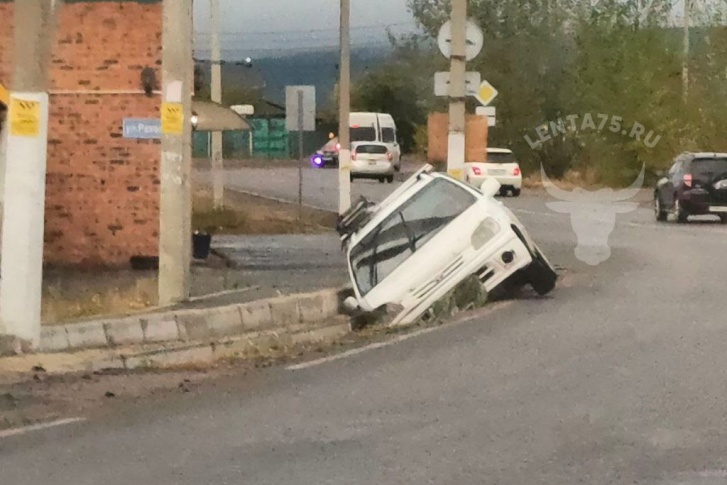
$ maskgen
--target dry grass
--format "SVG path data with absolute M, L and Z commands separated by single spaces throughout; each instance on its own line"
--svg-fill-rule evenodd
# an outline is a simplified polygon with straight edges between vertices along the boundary
M 578 187 L 586 189 L 597 189 L 605 187 L 601 184 L 597 183 L 597 177 L 592 171 L 582 172 L 570 170 L 560 179 L 550 179 L 554 184 L 563 189 L 567 190 L 571 190 Z M 523 179 L 523 187 L 529 189 L 543 189 L 543 183 L 539 171 L 529 175 Z
M 103 315 L 124 315 L 141 311 L 157 305 L 157 276 L 152 272 L 135 272 L 131 270 L 122 270 L 92 273 L 68 270 L 64 271 L 57 270 L 54 278 L 46 278 L 44 284 L 41 315 L 44 324 L 53 324 Z
M 286 159 L 224 159 L 224 165 L 226 169 L 257 168 L 297 168 L 300 162 L 298 160 Z M 195 168 L 203 170 L 207 170 L 211 168 L 211 159 L 200 158 L 199 159 L 195 159 L 193 163 Z M 303 160 L 303 166 L 305 167 L 309 166 L 309 160 Z
M 225 208 L 221 210 L 213 210 L 211 195 L 208 188 L 200 188 L 195 191 L 195 206 L 193 220 L 195 229 L 210 229 L 217 234 L 260 235 L 293 234 L 301 233 L 308 234 L 326 232 L 334 229 L 337 217 L 335 213 L 303 207 L 300 221 L 298 206 L 235 192 L 227 191 L 225 195 Z

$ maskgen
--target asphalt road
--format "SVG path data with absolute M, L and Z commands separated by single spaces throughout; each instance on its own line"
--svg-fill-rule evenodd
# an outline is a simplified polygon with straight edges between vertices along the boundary
M 530 295 L 497 305 L 478 316 L 400 342 L 301 369 L 272 368 L 236 379 L 217 382 L 202 392 L 119 408 L 116 413 L 91 416 L 87 422 L 0 439 L 0 474 L 3 483 L 76 485 L 157 484 L 384 484 L 407 483 L 458 484 L 590 484 L 711 485 L 727 483 L 727 329 L 724 292 L 726 228 L 718 224 L 657 225 L 646 207 L 619 217 L 610 241 L 612 257 L 598 266 L 585 265 L 574 257 L 575 237 L 568 216 L 548 211 L 543 196 L 525 195 L 504 201 L 515 209 L 552 261 L 565 269 L 559 289 L 543 300 Z M 246 184 L 264 184 L 249 177 Z
M 297 170 L 288 168 L 271 169 L 253 168 L 246 168 L 227 171 L 225 179 L 226 185 L 230 189 L 254 193 L 297 202 L 299 178 Z M 320 209 L 338 211 L 338 171 L 334 169 L 315 169 L 307 167 L 302 171 L 303 197 L 303 203 Z M 375 180 L 356 179 L 352 184 L 352 200 L 363 195 L 374 200 L 380 200 L 384 197 L 408 175 L 403 172 L 397 175 L 395 184 L 380 183 Z M 209 183 L 211 179 L 208 171 L 196 171 L 196 180 Z M 404 169 L 414 169 L 407 164 Z

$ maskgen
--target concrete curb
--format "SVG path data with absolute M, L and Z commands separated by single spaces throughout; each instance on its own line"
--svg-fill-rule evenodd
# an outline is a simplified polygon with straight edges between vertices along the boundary
M 63 325 L 43 327 L 39 351 L 43 353 L 64 352 L 135 345 L 181 342 L 202 342 L 237 336 L 252 332 L 291 328 L 303 324 L 311 324 L 340 316 L 346 289 L 329 289 L 309 294 L 299 294 L 226 306 L 203 309 L 175 310 L 114 319 L 101 320 Z
M 247 359 L 283 355 L 288 351 L 306 345 L 332 345 L 351 332 L 350 323 L 347 319 L 339 316 L 324 322 L 318 322 L 314 325 L 306 324 L 292 325 L 286 328 L 249 332 L 239 336 L 219 339 L 206 342 L 177 342 L 161 344 L 148 344 L 110 349 L 92 349 L 63 354 L 59 353 L 24 354 L 0 359 L 0 374 L 8 383 L 21 382 L 28 377 L 28 373 L 33 366 L 42 366 L 48 375 L 115 370 L 158 369 L 195 365 L 207 365 L 223 359 Z

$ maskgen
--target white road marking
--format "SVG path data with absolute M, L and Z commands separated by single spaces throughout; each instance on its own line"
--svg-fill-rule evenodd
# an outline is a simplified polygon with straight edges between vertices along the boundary
M 443 330 L 458 325 L 470 322 L 490 313 L 511 305 L 514 301 L 499 302 L 487 307 L 486 311 L 480 312 L 475 315 L 451 322 L 441 326 L 426 328 L 382 342 L 378 342 L 330 356 L 321 358 L 314 360 L 288 366 L 285 369 L 290 371 L 301 370 L 321 365 L 327 363 L 351 357 L 366 352 L 394 345 L 413 338 L 433 332 Z
M 40 424 L 0 431 L 0 439 L 7 438 L 13 436 L 25 434 L 36 431 L 72 424 L 86 421 L 86 418 L 68 418 Z

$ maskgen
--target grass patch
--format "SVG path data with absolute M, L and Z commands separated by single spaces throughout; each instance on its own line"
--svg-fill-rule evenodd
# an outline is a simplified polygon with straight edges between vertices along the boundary
M 458 313 L 478 308 L 485 306 L 488 300 L 488 295 L 484 286 L 476 275 L 471 275 L 460 283 L 453 289 L 432 305 L 422 318 L 426 323 L 439 322 L 452 318 Z
M 130 270 L 121 270 L 97 272 L 86 272 L 70 270 L 53 270 L 45 278 L 42 298 L 41 317 L 44 324 L 60 323 L 102 315 L 122 315 L 139 312 L 157 305 L 158 299 L 157 278 L 155 272 L 138 272 Z
M 321 233 L 334 230 L 337 217 L 336 213 L 303 207 L 300 213 L 297 205 L 230 191 L 225 192 L 224 208 L 214 209 L 210 190 L 205 187 L 195 191 L 193 210 L 193 229 L 215 234 L 250 235 L 305 234 Z
M 211 234 L 224 233 L 222 234 L 237 233 L 244 233 L 248 225 L 248 223 L 244 212 L 227 207 L 217 208 L 213 208 L 211 202 L 208 208 L 206 203 L 204 208 L 198 207 L 193 211 L 192 220 L 192 224 L 193 230 Z

